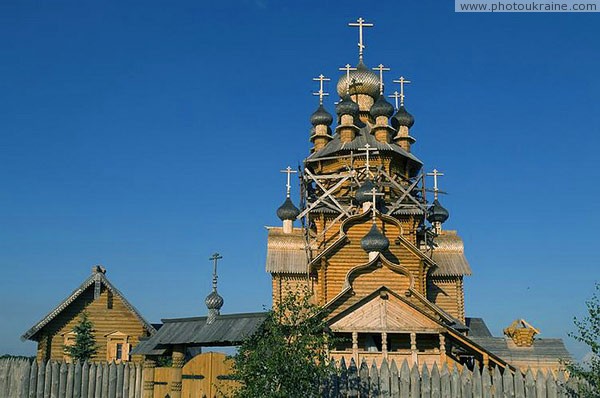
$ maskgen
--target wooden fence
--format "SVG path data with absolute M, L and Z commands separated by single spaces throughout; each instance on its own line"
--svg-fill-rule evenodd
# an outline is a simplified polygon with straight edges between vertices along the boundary
M 68 363 L 61 361 L 38 362 L 20 359 L 0 359 L 0 398 L 141 398 L 143 385 L 142 380 L 142 365 L 130 363 L 125 364 L 105 363 Z
M 384 360 L 379 368 L 375 364 L 368 366 L 364 361 L 358 368 L 352 361 L 348 367 L 343 361 L 332 370 L 332 376 L 323 386 L 323 397 L 328 398 L 389 398 L 553 398 L 568 397 L 567 387 L 576 389 L 575 380 L 566 381 L 565 373 L 559 371 L 555 375 L 550 372 L 505 372 L 501 374 L 497 368 L 490 372 L 485 368 L 482 372 L 465 370 L 461 372 L 455 367 L 450 370 L 445 364 L 440 370 L 435 364 L 432 368 L 411 366 L 404 360 L 399 369 L 394 361 L 389 364 Z M 26 360 L 0 359 L 0 398 L 142 398 L 142 368 L 141 364 L 85 363 L 70 364 L 55 361 L 37 363 Z

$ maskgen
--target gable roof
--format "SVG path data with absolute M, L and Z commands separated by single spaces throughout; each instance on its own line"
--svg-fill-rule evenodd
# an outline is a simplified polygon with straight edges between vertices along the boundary
M 157 333 L 147 340 L 141 342 L 132 350 L 131 355 L 161 355 L 169 345 L 180 344 L 203 346 L 230 346 L 239 344 L 246 338 L 253 334 L 265 320 L 267 316 L 266 311 L 257 313 L 249 313 L 218 315 L 211 324 L 207 322 L 208 317 L 199 317 L 172 319 L 163 319 L 164 324 Z
M 20 340 L 34 340 L 37 333 L 54 319 L 72 303 L 86 290 L 97 283 L 106 287 L 112 294 L 120 299 L 128 310 L 132 312 L 143 325 L 150 334 L 156 333 L 156 329 L 150 323 L 146 321 L 136 308 L 132 305 L 118 289 L 109 281 L 105 275 L 106 270 L 100 266 L 94 266 L 92 269 L 92 275 L 87 279 L 55 308 L 22 335 Z

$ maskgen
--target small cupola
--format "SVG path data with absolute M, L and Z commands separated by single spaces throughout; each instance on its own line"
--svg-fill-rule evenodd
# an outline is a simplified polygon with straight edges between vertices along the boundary
M 504 329 L 504 333 L 507 337 L 511 338 L 517 347 L 532 347 L 534 343 L 534 339 L 535 335 L 540 333 L 539 331 L 526 321 L 523 319 L 517 319 L 508 327 Z
M 323 104 L 320 104 L 316 111 L 312 114 L 310 120 L 311 124 L 315 127 L 321 125 L 326 126 L 330 126 L 333 122 L 333 116 L 324 108 Z
M 286 194 L 286 198 L 282 205 L 277 209 L 276 213 L 278 217 L 283 223 L 283 232 L 287 234 L 292 233 L 293 229 L 293 221 L 300 215 L 300 211 L 293 203 L 290 197 L 291 185 L 291 174 L 298 172 L 294 170 L 293 171 L 289 165 L 285 170 L 280 171 L 287 174 Z
M 449 217 L 449 211 L 441 205 L 438 199 L 435 199 L 433 203 L 428 210 L 427 215 L 427 219 L 433 226 L 436 233 L 440 233 L 442 225 Z
M 220 310 L 224 303 L 224 299 L 218 294 L 217 289 L 217 282 L 218 278 L 217 271 L 218 260 L 223 258 L 219 253 L 215 253 L 208 259 L 213 262 L 212 292 L 206 297 L 205 301 L 208 311 L 207 324 L 213 323 L 216 318 L 220 315 Z
M 414 124 L 415 120 L 412 114 L 407 111 L 404 105 L 401 105 L 393 116 L 391 122 L 392 126 L 397 130 L 401 127 L 405 127 L 409 130 Z
M 371 116 L 376 120 L 379 117 L 383 117 L 390 118 L 394 113 L 394 107 L 387 101 L 383 95 L 380 95 L 371 108 L 370 111 Z
M 377 226 L 375 222 L 374 222 L 370 230 L 361 240 L 361 246 L 369 255 L 369 261 L 376 257 L 378 253 L 381 253 L 385 251 L 389 248 L 389 242 L 388 238 L 384 236 Z
M 326 110 L 323 104 L 323 98 L 329 94 L 324 91 L 324 82 L 330 80 L 330 79 L 321 74 L 318 78 L 313 78 L 313 81 L 319 81 L 320 84 L 318 92 L 314 92 L 313 95 L 319 96 L 319 105 L 316 111 L 311 115 L 310 120 L 312 127 L 310 140 L 313 144 L 313 151 L 316 152 L 323 148 L 333 139 L 330 127 L 333 122 L 333 116 L 328 112 Z

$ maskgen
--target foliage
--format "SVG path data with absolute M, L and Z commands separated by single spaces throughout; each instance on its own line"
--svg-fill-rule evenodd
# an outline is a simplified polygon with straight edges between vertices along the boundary
M 311 295 L 308 289 L 297 291 L 287 289 L 281 300 L 269 313 L 266 320 L 255 334 L 245 340 L 234 357 L 233 377 L 241 382 L 241 386 L 235 391 L 234 396 L 240 398 L 293 398 L 298 397 L 307 398 L 319 396 L 319 384 L 329 373 L 327 353 L 332 343 L 332 337 L 327 331 L 324 312 L 311 302 Z
M 173 364 L 172 357 L 168 355 L 163 355 L 161 356 L 156 357 L 156 366 L 159 367 L 172 367 L 172 362 Z
M 83 312 L 80 317 L 80 322 L 72 329 L 76 336 L 74 345 L 64 347 L 66 353 L 74 360 L 86 361 L 94 357 L 97 352 L 97 347 L 94 335 L 93 334 L 93 324 L 89 319 L 87 313 Z
M 591 352 L 588 360 L 581 364 L 573 362 L 566 363 L 566 366 L 572 377 L 576 377 L 582 381 L 578 392 L 571 391 L 574 396 L 583 397 L 600 397 L 600 299 L 598 294 L 600 293 L 600 282 L 596 286 L 596 291 L 590 300 L 586 301 L 588 315 L 581 320 L 575 318 L 574 322 L 577 329 L 577 333 L 570 333 L 569 335 L 578 341 L 587 345 Z
M 36 358 L 36 356 L 28 356 L 18 355 L 6 354 L 2 354 L 1 356 L 0 354 L 0 359 L 16 359 L 31 360 L 35 360 Z

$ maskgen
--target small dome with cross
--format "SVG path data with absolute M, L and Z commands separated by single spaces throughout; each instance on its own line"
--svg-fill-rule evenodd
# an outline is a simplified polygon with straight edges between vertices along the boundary
M 355 70 L 350 70 L 348 74 L 342 75 L 338 81 L 337 88 L 337 92 L 341 98 L 345 96 L 348 91 L 350 95 L 363 94 L 369 95 L 373 98 L 377 98 L 380 93 L 380 81 L 378 76 L 360 60 Z

